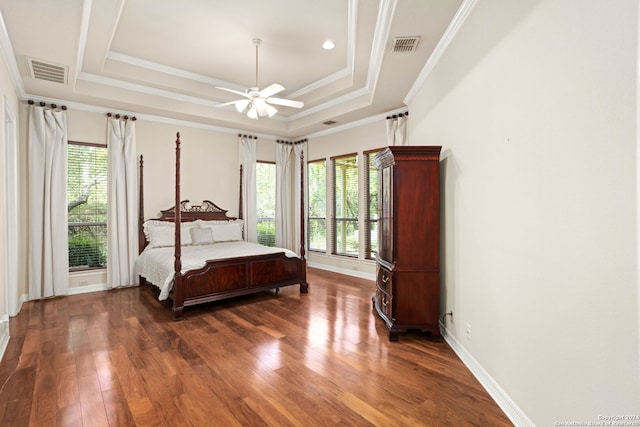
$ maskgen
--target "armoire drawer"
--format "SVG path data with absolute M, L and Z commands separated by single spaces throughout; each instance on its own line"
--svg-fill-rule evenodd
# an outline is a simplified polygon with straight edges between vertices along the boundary
M 376 303 L 378 308 L 387 319 L 392 319 L 392 295 L 388 294 L 379 288 L 376 291 Z
M 378 270 L 377 279 L 376 283 L 378 288 L 390 295 L 393 295 L 393 274 L 389 271 L 383 267 L 378 266 Z

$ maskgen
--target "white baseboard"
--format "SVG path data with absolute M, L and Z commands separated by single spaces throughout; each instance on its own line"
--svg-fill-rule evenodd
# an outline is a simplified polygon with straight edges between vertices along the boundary
M 95 292 L 107 290 L 106 284 L 94 284 L 92 285 L 87 285 L 75 287 L 68 288 L 68 295 L 74 295 Z
M 5 315 L 0 316 L 0 360 L 2 360 L 9 342 L 10 337 L 9 332 L 9 318 L 7 314 L 3 314 Z
M 486 371 L 479 363 L 453 335 L 449 333 L 444 324 L 440 321 L 440 327 L 442 335 L 445 340 L 494 400 L 516 427 L 535 427 L 535 425 L 490 375 Z
M 311 262 L 307 262 L 307 265 L 310 267 L 324 270 L 342 274 L 364 279 L 369 280 L 375 280 L 377 275 L 374 274 L 348 269 L 341 268 L 319 263 Z

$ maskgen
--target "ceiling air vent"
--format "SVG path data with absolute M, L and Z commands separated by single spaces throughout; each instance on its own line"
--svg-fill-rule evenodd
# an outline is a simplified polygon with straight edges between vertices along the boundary
M 331 120 L 329 120 L 322 123 L 325 125 L 332 125 L 337 123 L 338 122 Z
M 35 79 L 43 80 L 57 83 L 66 84 L 67 78 L 67 68 L 61 66 L 46 62 L 28 58 L 29 68 L 31 73 L 31 77 Z
M 411 37 L 397 37 L 393 39 L 392 48 L 392 52 L 412 52 L 416 50 L 419 42 L 420 38 L 419 36 L 415 36 Z

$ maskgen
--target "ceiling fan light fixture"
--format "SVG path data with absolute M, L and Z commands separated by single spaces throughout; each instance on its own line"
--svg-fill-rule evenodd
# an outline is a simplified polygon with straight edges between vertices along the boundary
M 270 118 L 274 116 L 278 111 L 276 108 L 268 104 L 267 105 L 267 114 Z
M 253 99 L 253 105 L 255 109 L 256 109 L 259 117 L 263 117 L 263 116 L 267 115 L 267 106 L 266 102 L 263 98 L 257 97 Z
M 255 106 L 252 105 L 248 111 L 247 114 L 248 117 L 252 119 L 258 119 L 258 112 Z
M 249 104 L 251 102 L 247 99 L 248 100 L 243 100 L 235 101 L 234 105 L 238 112 L 243 112 Z

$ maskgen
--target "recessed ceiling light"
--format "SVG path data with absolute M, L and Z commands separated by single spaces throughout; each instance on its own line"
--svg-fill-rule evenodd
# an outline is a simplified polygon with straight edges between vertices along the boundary
M 330 50 L 334 48 L 335 46 L 335 44 L 330 40 L 328 40 L 323 43 L 322 48 L 326 50 Z

